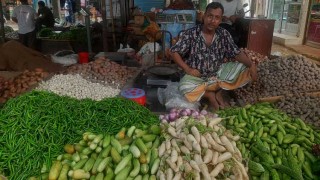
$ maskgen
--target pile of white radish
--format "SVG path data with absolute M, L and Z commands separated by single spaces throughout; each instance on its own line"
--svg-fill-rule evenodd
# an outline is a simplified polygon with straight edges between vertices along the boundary
M 242 164 L 242 156 L 239 150 L 236 146 L 236 141 L 241 138 L 238 136 L 234 136 L 220 124 L 222 119 L 202 115 L 197 121 L 191 116 L 186 116 L 176 119 L 176 121 L 166 123 L 165 121 L 161 124 L 166 140 L 159 146 L 159 156 L 161 159 L 160 167 L 157 174 L 160 180 L 197 179 L 202 180 L 221 179 L 242 180 L 249 179 L 247 172 L 247 168 Z

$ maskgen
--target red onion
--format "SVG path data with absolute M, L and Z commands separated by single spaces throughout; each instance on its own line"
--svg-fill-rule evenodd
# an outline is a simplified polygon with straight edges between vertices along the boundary
M 201 109 L 200 114 L 205 115 L 209 114 L 208 113 L 206 110 L 202 110 Z

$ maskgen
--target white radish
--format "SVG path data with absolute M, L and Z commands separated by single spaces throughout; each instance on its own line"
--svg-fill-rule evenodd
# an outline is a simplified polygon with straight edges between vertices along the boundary
M 191 131 L 194 137 L 199 144 L 200 142 L 201 138 L 200 140 L 200 134 L 198 130 L 195 126 L 192 126 L 191 129 Z
M 192 148 L 192 144 L 186 139 L 183 141 L 186 148 L 187 147 L 191 152 Z
M 177 172 L 172 180 L 180 180 L 181 178 L 181 172 Z
M 208 126 L 208 127 L 213 128 L 214 128 L 214 125 L 219 124 L 222 120 L 222 118 L 212 118 L 214 119 L 210 119 Z
M 174 172 L 178 172 L 179 170 L 175 163 L 171 162 L 171 160 L 170 159 L 166 159 L 166 162 Z
M 197 180 L 201 180 L 200 173 L 201 172 L 194 172 L 194 178 L 192 179 Z
M 236 180 L 236 177 L 234 175 L 230 175 L 229 178 L 232 180 Z
M 203 158 L 203 162 L 207 164 L 208 163 L 211 161 L 212 161 L 213 153 L 210 149 L 207 149 L 204 157 Z
M 235 163 L 236 161 L 236 165 L 239 167 L 238 170 L 239 168 L 243 177 L 243 179 L 248 180 L 249 180 L 249 177 L 245 168 L 243 164 L 235 159 L 234 157 L 233 159 Z
M 199 164 L 203 164 L 203 161 L 201 155 L 197 154 L 194 154 L 194 158 L 193 156 L 195 162 L 199 165 Z
M 200 154 L 201 154 L 201 148 L 200 144 L 198 144 L 195 140 L 192 145 L 193 149 Z
M 191 165 L 187 162 L 185 160 L 183 166 L 184 164 L 184 170 L 185 172 L 189 172 L 193 170 L 192 169 Z
M 185 132 L 184 134 L 183 132 L 179 134 L 179 138 L 184 140 L 186 137 Z
M 160 170 L 157 172 L 159 172 L 159 176 L 158 176 L 160 180 L 166 180 L 165 174 Z
M 203 176 L 204 180 L 211 180 L 210 174 L 209 174 L 207 165 L 205 164 L 200 164 L 199 166 L 201 170 L 201 172 Z
M 207 127 L 207 121 L 205 117 L 201 117 L 199 121 L 200 123 L 206 127 Z
M 221 142 L 224 144 L 224 148 L 225 146 L 227 150 L 233 154 L 235 152 L 232 144 L 226 136 L 223 135 L 221 136 L 220 137 Z
M 210 173 L 211 178 L 215 178 L 223 169 L 224 168 L 224 164 L 222 163 L 220 163 L 216 166 L 215 167 Z
M 219 153 L 216 151 L 214 151 L 212 157 L 212 164 L 215 165 L 219 162 L 218 161 Z
M 239 168 L 236 166 L 234 166 L 232 170 L 233 174 L 235 175 L 237 180 L 243 180 L 243 178 L 240 168 Z
M 171 144 L 170 140 L 166 140 L 165 142 L 165 146 L 167 151 L 171 149 Z
M 193 142 L 197 142 L 197 141 L 193 135 L 192 134 L 188 134 L 187 136 L 187 140 L 192 144 Z
M 217 133 L 216 132 L 212 132 L 212 136 L 213 138 L 218 144 L 223 145 L 223 144 L 220 139 Z
M 158 151 L 159 153 L 159 157 L 161 157 L 165 154 L 164 153 L 166 150 L 165 142 L 163 142 L 160 146 Z
M 232 158 L 232 154 L 230 152 L 226 152 L 222 154 L 218 157 L 217 163 L 220 163 Z
M 208 132 L 207 134 L 206 132 L 205 137 L 207 141 L 208 142 L 210 143 L 212 148 L 217 151 L 219 152 L 223 152 L 226 151 L 226 148 L 216 143 Z
M 220 131 L 220 127 L 218 125 L 214 125 L 213 128 L 214 131 L 216 132 Z
M 209 147 L 208 143 L 205 137 L 201 135 L 201 144 L 200 142 L 201 147 L 202 147 L 206 149 L 210 148 Z
M 190 154 L 190 153 L 189 149 L 185 146 L 181 146 L 180 148 L 181 152 L 185 154 L 186 155 Z
M 190 160 L 190 162 L 189 162 L 192 168 L 198 172 L 200 172 L 200 169 L 198 165 L 194 160 Z
M 178 159 L 178 154 L 176 150 L 174 148 L 171 152 L 171 162 L 175 163 Z
M 171 126 L 169 126 L 167 130 L 167 131 L 171 136 L 176 137 L 177 137 L 176 129 Z
M 240 140 L 240 136 L 239 135 L 235 135 L 234 137 L 233 135 L 233 140 L 236 141 Z
M 168 180 L 172 180 L 173 178 L 173 170 L 170 168 L 169 167 L 166 171 L 166 179 Z
M 180 155 L 179 157 L 178 155 L 177 164 L 178 169 L 180 169 L 180 168 L 183 164 L 183 159 Z

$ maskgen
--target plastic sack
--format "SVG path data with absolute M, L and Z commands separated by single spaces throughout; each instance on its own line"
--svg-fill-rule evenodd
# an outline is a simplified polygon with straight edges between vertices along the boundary
M 146 54 L 142 55 L 142 58 L 141 63 L 142 67 L 148 67 L 154 65 L 155 61 L 154 62 L 155 56 L 155 54 L 153 53 L 149 53 L 151 54 Z
M 179 90 L 178 88 L 179 86 L 179 82 L 170 82 L 166 88 L 158 88 L 158 89 L 157 93 L 160 104 L 165 105 L 166 109 L 168 110 L 174 108 L 180 108 L 182 109 L 187 108 L 195 110 L 199 110 L 200 104 L 199 102 L 189 102 Z
M 127 44 L 126 48 L 124 48 L 123 44 L 120 44 L 120 48 L 116 51 L 119 52 L 121 52 L 126 53 L 128 57 L 133 58 L 135 54 L 135 50 L 133 48 L 129 48 L 131 47 Z
M 141 47 L 141 48 L 137 54 L 138 55 L 143 56 L 145 54 L 152 54 L 150 53 L 154 54 L 154 52 L 159 52 L 161 49 L 161 45 L 160 47 L 159 43 L 155 43 L 155 44 L 152 42 L 148 42 L 150 43 L 147 43 Z
M 52 62 L 56 63 L 61 64 L 64 66 L 69 66 L 77 63 L 78 61 L 78 55 L 76 54 L 72 51 L 68 50 L 63 50 L 65 51 L 59 51 L 53 55 L 51 55 L 51 58 Z

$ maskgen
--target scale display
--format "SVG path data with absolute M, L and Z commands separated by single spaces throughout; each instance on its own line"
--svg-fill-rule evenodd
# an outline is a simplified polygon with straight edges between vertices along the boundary
M 160 24 L 165 24 L 174 23 L 175 19 L 175 15 L 167 14 L 165 14 L 157 13 L 156 18 L 156 22 Z
M 193 20 L 192 14 L 178 14 L 176 15 L 177 19 L 177 23 L 186 24 L 190 23 L 194 23 Z

